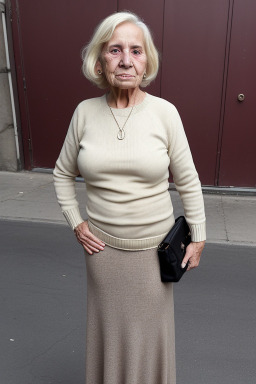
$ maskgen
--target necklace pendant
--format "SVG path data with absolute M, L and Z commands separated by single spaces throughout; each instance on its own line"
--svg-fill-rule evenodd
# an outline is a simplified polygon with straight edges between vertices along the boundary
M 120 126 L 113 112 L 111 107 L 109 106 L 110 111 L 119 129 L 119 131 L 117 135 L 118 140 L 123 140 L 125 137 L 125 133 L 124 128 L 133 110 L 134 106 L 132 107 L 130 112 L 123 126 L 124 127 L 120 127 Z
M 123 129 L 120 129 L 117 135 L 117 137 L 119 140 L 123 140 L 125 137 L 125 133 Z

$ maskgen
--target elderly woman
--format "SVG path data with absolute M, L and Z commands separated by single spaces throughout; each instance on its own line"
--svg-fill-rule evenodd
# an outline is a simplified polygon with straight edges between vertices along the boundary
M 134 13 L 120 12 L 110 16 L 101 22 L 84 52 L 83 72 L 88 79 L 103 89 L 109 89 L 104 96 L 83 101 L 76 108 L 62 149 L 54 171 L 55 185 L 58 201 L 67 220 L 85 251 L 87 275 L 86 375 L 86 384 L 175 384 L 175 354 L 173 288 L 172 283 L 161 283 L 157 247 L 174 223 L 173 207 L 168 189 L 169 169 L 182 199 L 186 218 L 191 231 L 192 243 L 188 246 L 183 265 L 189 262 L 188 271 L 198 265 L 205 238 L 205 216 L 201 187 L 181 121 L 177 111 L 173 105 L 164 100 L 145 93 L 141 88 L 146 86 L 156 77 L 158 69 L 158 54 L 147 26 Z M 79 173 L 83 176 L 87 189 L 87 204 L 88 222 L 81 217 L 75 195 L 75 178 Z

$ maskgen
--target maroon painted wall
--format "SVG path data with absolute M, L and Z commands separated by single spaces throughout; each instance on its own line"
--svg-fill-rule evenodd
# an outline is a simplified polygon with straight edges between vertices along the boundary
M 217 0 L 210 2 L 202 0 L 196 2 L 184 0 L 166 2 L 163 54 L 162 85 L 162 97 L 170 100 L 176 105 L 181 115 L 199 174 L 204 184 L 214 185 L 215 179 L 220 113 L 221 106 L 227 24 L 229 5 L 229 0 Z
M 256 139 L 255 120 L 252 98 L 252 93 L 255 88 L 255 39 L 256 33 L 253 20 L 256 8 L 253 0 L 197 0 L 196 2 L 188 0 L 151 0 L 139 2 L 135 0 L 104 1 L 98 0 L 97 2 L 77 0 L 75 5 L 68 0 L 21 0 L 8 0 L 13 37 L 23 141 L 25 168 L 29 169 L 37 167 L 52 168 L 58 155 L 75 106 L 83 99 L 101 95 L 102 91 L 93 86 L 82 76 L 80 55 L 81 49 L 88 41 L 97 23 L 104 17 L 117 10 L 129 9 L 139 14 L 152 29 L 156 44 L 162 56 L 159 74 L 155 82 L 146 90 L 150 93 L 165 98 L 176 105 L 182 118 L 202 184 L 207 185 L 223 185 L 256 186 L 255 157 L 253 145 Z M 246 92 L 246 99 L 242 104 L 237 101 L 237 93 Z
M 233 12 L 232 29 L 226 94 L 225 105 L 225 114 L 222 141 L 221 150 L 220 169 L 219 180 L 220 185 L 227 185 L 256 186 L 256 151 L 255 147 L 256 139 L 256 110 L 255 103 L 256 77 L 255 73 L 256 63 L 256 24 L 255 20 L 256 12 L 256 2 L 252 0 L 235 1 Z M 244 94 L 244 101 L 238 101 L 238 94 Z

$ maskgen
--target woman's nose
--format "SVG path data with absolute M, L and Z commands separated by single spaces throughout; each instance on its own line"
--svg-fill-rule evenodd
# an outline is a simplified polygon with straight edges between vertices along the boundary
M 122 53 L 121 62 L 120 60 L 120 65 L 126 68 L 130 67 L 132 66 L 131 55 L 130 57 L 130 52 L 129 52 L 125 50 Z

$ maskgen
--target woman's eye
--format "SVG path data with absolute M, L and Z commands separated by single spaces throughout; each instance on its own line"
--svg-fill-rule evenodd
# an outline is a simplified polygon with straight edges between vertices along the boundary
M 140 51 L 136 49 L 134 51 L 133 49 L 133 53 L 136 55 L 139 55 L 140 53 Z
M 111 53 L 116 54 L 120 53 L 119 52 L 119 49 L 115 48 L 111 50 Z

